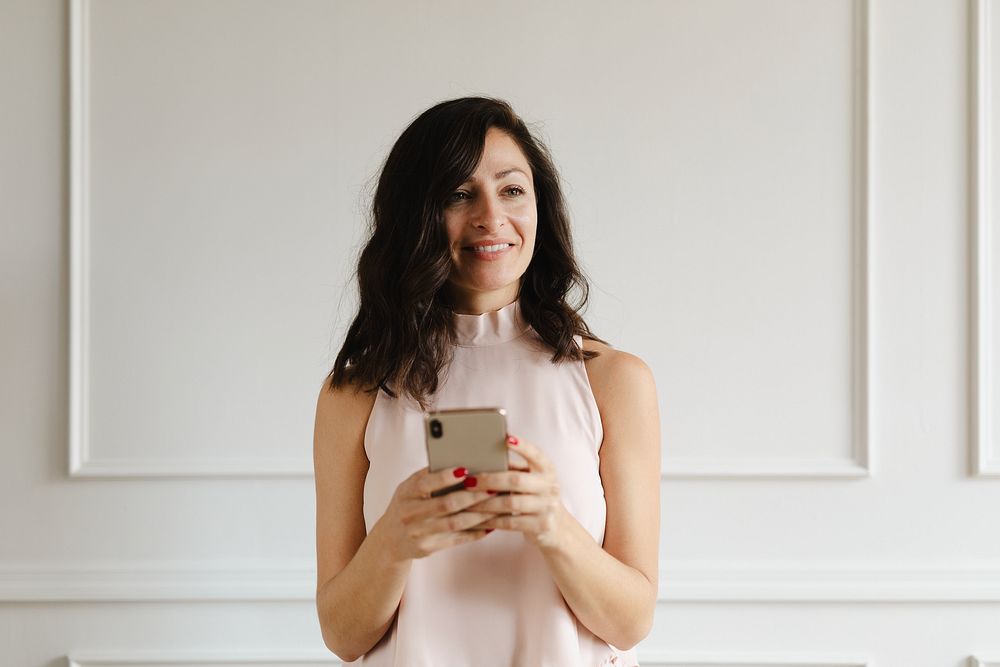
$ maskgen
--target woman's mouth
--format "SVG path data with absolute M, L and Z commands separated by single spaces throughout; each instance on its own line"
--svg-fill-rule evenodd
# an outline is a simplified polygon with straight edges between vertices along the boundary
M 491 246 L 481 246 L 477 248 L 471 247 L 463 248 L 463 252 L 470 254 L 474 258 L 487 261 L 498 259 L 505 255 L 513 246 L 513 244 L 496 244 Z

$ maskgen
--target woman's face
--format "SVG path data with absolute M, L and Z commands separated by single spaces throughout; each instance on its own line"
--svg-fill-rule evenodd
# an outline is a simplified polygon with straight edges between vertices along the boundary
M 537 209 L 532 174 L 526 158 L 515 141 L 502 130 L 491 128 L 487 131 L 482 158 L 469 179 L 448 196 L 444 212 L 453 265 L 449 282 L 457 307 L 475 312 L 485 312 L 502 307 L 516 300 L 520 279 L 532 259 L 537 223 Z

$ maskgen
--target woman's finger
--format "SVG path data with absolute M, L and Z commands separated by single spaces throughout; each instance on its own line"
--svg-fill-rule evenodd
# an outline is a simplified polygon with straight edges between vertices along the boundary
M 546 455 L 537 447 L 529 442 L 519 439 L 515 436 L 508 435 L 506 443 L 509 451 L 514 451 L 523 456 L 528 462 L 530 469 L 537 470 L 543 472 L 548 472 L 553 471 L 554 467 Z
M 540 495 L 559 495 L 559 487 L 554 476 L 535 472 L 526 472 L 519 470 L 509 470 L 505 472 L 482 472 L 476 475 L 478 480 L 477 488 L 492 492 L 508 491 L 515 493 L 532 493 Z
M 432 535 L 436 534 L 463 531 L 475 527 L 476 530 L 480 530 L 479 524 L 486 520 L 493 518 L 493 514 L 483 512 L 464 511 L 426 521 L 418 529 L 421 535 Z
M 512 470 L 503 472 L 491 472 L 477 473 L 477 489 L 496 492 L 507 491 L 518 493 L 549 495 L 558 495 L 558 489 L 552 476 L 535 472 Z
M 461 489 L 455 492 L 429 499 L 412 499 L 406 502 L 402 510 L 403 521 L 417 521 L 434 517 L 447 516 L 466 509 L 482 501 L 494 497 L 485 491 L 476 491 Z
M 412 479 L 412 498 L 424 499 L 431 498 L 433 492 L 449 487 L 454 486 L 469 477 L 467 469 L 460 466 L 455 468 L 448 468 L 433 472 L 429 472 L 427 467 L 418 472 Z
M 557 499 L 553 496 L 542 496 L 531 494 L 513 494 L 501 496 L 489 496 L 485 499 L 477 502 L 470 506 L 467 511 L 471 511 L 495 514 L 528 514 L 539 513 L 555 509 Z
M 474 530 L 497 529 L 520 531 L 527 533 L 538 533 L 546 530 L 546 524 L 543 518 L 537 514 L 513 515 L 496 515 L 474 526 Z

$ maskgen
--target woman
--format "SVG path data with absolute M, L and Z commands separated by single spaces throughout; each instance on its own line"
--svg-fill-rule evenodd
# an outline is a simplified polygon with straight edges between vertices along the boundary
M 372 206 L 372 234 L 359 259 L 360 307 L 318 400 L 314 448 L 317 505 L 318 613 L 325 644 L 343 660 L 373 665 L 511 667 L 636 666 L 635 645 L 650 632 L 657 595 L 660 457 L 658 405 L 652 372 L 638 357 L 612 348 L 592 334 L 578 312 L 587 301 L 587 284 L 573 256 L 569 223 L 555 167 L 545 149 L 504 101 L 477 97 L 441 102 L 417 117 L 396 141 L 383 166 Z M 508 416 L 508 447 L 516 463 L 508 471 L 471 475 L 463 468 L 428 472 L 423 432 L 423 409 L 504 406 Z M 463 479 L 462 490 L 434 498 L 430 492 L 454 485 Z M 566 297 L 574 285 L 583 291 L 579 306 L 570 306 Z

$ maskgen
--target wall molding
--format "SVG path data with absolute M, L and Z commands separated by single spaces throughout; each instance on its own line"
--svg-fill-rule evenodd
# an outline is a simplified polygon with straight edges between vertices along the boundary
M 871 280 L 871 242 L 870 167 L 872 160 L 870 139 L 871 89 L 870 36 L 870 0 L 850 0 L 853 14 L 852 58 L 853 64 L 852 94 L 852 217 L 851 222 L 852 244 L 851 400 L 852 430 L 850 458 L 814 459 L 759 458 L 745 459 L 686 457 L 665 457 L 662 478 L 740 479 L 753 478 L 869 478 L 873 472 L 873 453 L 871 443 L 871 341 L 872 319 L 870 306 Z
M 855 439 L 855 458 L 807 459 L 751 457 L 746 458 L 724 457 L 675 457 L 668 461 L 664 456 L 665 468 L 660 479 L 776 479 L 789 478 L 796 479 L 811 478 L 862 478 L 871 477 L 871 467 L 863 462 L 870 461 L 865 438 L 861 440 Z
M 969 667 L 1000 667 L 1000 656 L 985 658 L 977 656 L 973 656 L 969 658 Z
M 70 217 L 70 302 L 69 463 L 69 477 L 134 478 L 162 477 L 183 478 L 222 477 L 256 478 L 261 477 L 311 477 L 313 473 L 311 459 L 231 457 L 202 460 L 182 460 L 99 458 L 94 456 L 89 438 L 90 318 L 90 228 L 90 30 L 91 0 L 70 0 Z
M 932 563 L 908 562 L 770 562 L 758 564 L 717 561 L 667 561 L 660 564 L 658 602 L 909 602 L 913 603 L 1000 602 L 1000 561 L 976 561 Z M 186 601 L 314 601 L 316 577 L 314 564 L 305 561 L 261 562 L 221 561 L 216 563 L 143 561 L 130 563 L 86 562 L 43 565 L 9 563 L 0 565 L 0 603 L 89 601 L 93 602 Z
M 100 667 L 104 665 L 171 665 L 184 664 L 253 665 L 257 667 L 282 667 L 289 664 L 300 665 L 335 666 L 343 664 L 335 655 L 329 652 L 312 651 L 290 652 L 262 651 L 228 651 L 222 652 L 202 651 L 198 652 L 164 651 L 82 651 L 72 653 L 66 657 L 68 667 Z
M 134 651 L 102 652 L 90 651 L 73 653 L 67 656 L 68 667 L 100 667 L 119 664 L 139 665 L 186 664 L 252 665 L 259 667 L 280 667 L 287 664 L 304 665 L 342 665 L 333 654 L 317 652 L 282 653 L 272 652 L 169 652 Z M 732 652 L 662 652 L 637 650 L 640 663 L 646 667 L 663 667 L 674 665 L 717 667 L 721 665 L 734 667 L 868 667 L 869 659 L 864 656 L 820 653 L 754 653 Z
M 973 384 L 970 404 L 972 441 L 970 447 L 971 475 L 981 477 L 1000 477 L 1000 454 L 994 449 L 993 398 L 995 391 L 992 369 L 993 353 L 991 347 L 994 328 L 994 314 L 991 306 L 994 266 L 991 225 L 993 214 L 991 184 L 992 96 L 991 69 L 992 36 L 990 29 L 991 0 L 970 0 L 971 47 L 970 64 L 972 85 L 970 106 L 973 116 L 970 123 L 971 185 L 971 231 L 972 247 L 970 254 L 972 269 L 971 280 L 974 294 L 971 319 Z
M 79 478 L 119 478 L 128 479 L 161 478 L 187 479 L 192 478 L 296 478 L 311 479 L 314 473 L 310 462 L 292 458 L 261 458 L 237 457 L 174 460 L 147 458 L 142 459 L 112 458 L 107 457 L 99 459 L 90 458 L 85 442 L 79 450 L 71 450 L 69 476 Z M 79 454 L 74 462 L 74 451 Z
M 750 563 L 718 561 L 669 561 L 661 564 L 659 602 L 711 601 L 716 602 L 753 601 L 782 602 L 900 602 L 927 603 L 1000 601 L 1000 563 L 993 561 L 935 562 L 899 561 L 866 562 L 861 561 L 819 562 L 801 561 Z
M 647 651 L 637 650 L 640 664 L 644 667 L 665 667 L 671 665 L 717 667 L 721 665 L 732 667 L 867 667 L 870 659 L 864 656 L 813 652 L 807 653 L 773 653 L 722 652 L 718 651 L 708 652 L 681 652 L 673 651 L 667 652 Z
M 0 564 L 0 602 L 54 602 L 87 601 L 129 602 L 148 601 L 289 601 L 314 600 L 316 585 L 315 565 L 307 561 L 231 561 L 204 562 L 200 561 L 146 561 L 124 562 L 95 561 L 58 563 L 47 565 L 21 564 Z
M 89 375 L 89 208 L 89 95 L 89 3 L 84 0 L 71 0 L 70 5 L 70 223 L 70 301 L 69 464 L 69 475 L 74 476 L 84 467 L 89 456 L 89 444 L 87 436 L 89 429 L 88 412 L 89 406 L 86 388 Z
M 69 476 L 77 478 L 197 478 L 212 477 L 235 478 L 284 477 L 311 478 L 312 460 L 230 457 L 202 460 L 179 460 L 110 458 L 94 456 L 89 436 L 90 256 L 90 14 L 91 0 L 70 0 L 70 190 L 70 291 Z M 869 180 L 870 149 L 869 140 L 869 0 L 850 0 L 853 8 L 853 83 L 852 288 L 852 455 L 848 458 L 798 460 L 781 458 L 723 459 L 688 457 L 666 460 L 661 478 L 863 478 L 871 475 L 870 428 L 869 424 L 870 378 L 869 247 L 870 243 Z
M 212 652 L 148 651 L 79 651 L 66 656 L 68 667 L 98 667 L 121 664 L 153 666 L 167 664 L 253 665 L 257 667 L 280 667 L 287 664 L 302 665 L 331 666 L 344 664 L 331 653 L 320 651 L 277 652 L 273 651 L 239 651 Z M 823 653 L 769 653 L 677 651 L 645 651 L 637 650 L 640 663 L 648 667 L 665 667 L 673 665 L 717 667 L 721 665 L 734 667 L 868 667 L 871 661 L 867 656 Z M 970 667 L 1000 667 L 1000 657 L 990 658 L 969 656 L 967 663 Z

